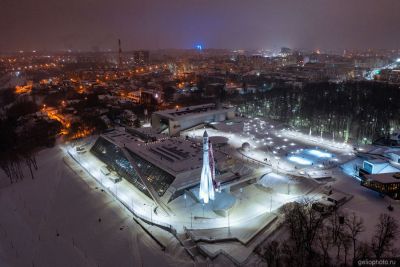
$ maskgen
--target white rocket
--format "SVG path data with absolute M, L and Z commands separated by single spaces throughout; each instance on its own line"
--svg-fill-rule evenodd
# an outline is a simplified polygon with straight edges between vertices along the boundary
M 209 138 L 206 130 L 203 135 L 203 164 L 201 176 L 199 195 L 200 199 L 203 199 L 204 203 L 208 203 L 210 199 L 214 200 L 215 196 L 214 191 L 215 190 L 214 186 L 215 182 L 214 177 L 215 179 L 215 173 L 214 160 L 212 150 L 211 143 L 209 143 Z

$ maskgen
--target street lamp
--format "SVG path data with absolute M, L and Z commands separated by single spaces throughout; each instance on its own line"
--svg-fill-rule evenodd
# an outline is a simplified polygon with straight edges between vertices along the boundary
M 272 193 L 270 193 L 270 214 L 272 211 Z
M 230 213 L 228 210 L 228 236 L 232 235 L 231 234 L 230 227 Z

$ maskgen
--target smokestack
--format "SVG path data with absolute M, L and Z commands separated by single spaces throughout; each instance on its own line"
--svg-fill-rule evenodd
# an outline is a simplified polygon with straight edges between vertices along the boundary
M 122 52 L 121 45 L 121 41 L 122 40 L 118 39 L 118 43 L 119 51 L 118 49 L 119 61 L 119 68 L 123 67 L 122 66 Z

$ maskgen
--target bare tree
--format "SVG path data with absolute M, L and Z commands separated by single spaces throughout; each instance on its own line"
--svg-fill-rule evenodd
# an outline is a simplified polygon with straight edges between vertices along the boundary
M 354 212 L 350 215 L 346 217 L 344 223 L 347 230 L 352 241 L 353 249 L 353 260 L 357 259 L 356 258 L 357 250 L 357 244 L 356 244 L 359 234 L 365 231 L 365 226 L 364 226 L 362 218 L 359 218 Z
M 286 225 L 289 229 L 291 235 L 290 239 L 294 244 L 294 250 L 298 256 L 301 266 L 308 262 L 312 260 L 316 253 L 314 249 L 314 245 L 317 239 L 317 235 L 318 231 L 323 225 L 324 217 L 317 211 L 311 207 L 311 203 L 312 203 L 310 199 L 305 198 L 299 203 L 292 203 L 292 205 L 289 205 L 284 208 L 285 218 Z
M 392 246 L 392 242 L 397 239 L 398 230 L 399 226 L 397 222 L 394 218 L 387 214 L 381 214 L 379 218 L 379 222 L 376 226 L 375 234 L 372 239 L 372 249 L 377 259 L 380 259 L 385 253 L 389 251 Z
M 332 241 L 334 245 L 337 249 L 337 253 L 336 257 L 338 261 L 339 260 L 344 237 L 342 236 L 346 233 L 344 233 L 344 226 L 341 222 L 341 221 L 340 217 L 344 217 L 344 214 L 338 213 L 336 210 L 329 218 L 328 223 L 329 221 L 329 227 L 331 231 L 331 235 Z
M 327 226 L 322 226 L 319 231 L 318 234 L 317 241 L 318 239 L 318 244 L 322 251 L 322 265 L 324 266 L 328 266 L 330 262 L 330 259 L 329 252 L 333 245 L 332 238 L 330 234 L 331 233 Z
M 266 261 L 268 266 L 271 267 L 276 267 L 280 266 L 281 258 L 281 247 L 279 242 L 275 241 L 270 241 L 264 248 L 265 250 L 263 254 L 263 257 Z
M 4 155 L 4 152 L 0 157 L 0 167 L 6 174 L 9 179 L 11 184 L 20 180 L 23 180 L 24 176 L 23 172 L 21 168 L 21 159 L 19 155 L 15 154 L 10 154 Z
M 351 246 L 351 242 L 352 240 L 350 236 L 345 232 L 343 232 L 343 233 L 339 235 L 339 238 L 344 250 L 344 266 L 347 266 L 347 260 L 349 252 Z
M 25 162 L 25 164 L 28 168 L 30 172 L 32 180 L 33 178 L 34 180 L 34 174 L 33 169 L 37 170 L 36 159 L 35 154 L 33 153 L 29 153 L 27 154 L 23 154 Z
M 303 260 L 301 257 L 299 260 L 298 252 L 295 248 L 295 246 L 294 246 L 287 241 L 286 241 L 281 244 L 281 257 L 282 261 L 281 262 L 283 266 L 303 266 Z
M 371 255 L 371 248 L 368 243 L 364 242 L 360 242 L 360 243 L 357 250 L 356 258 L 358 259 L 363 258 L 361 259 L 369 258 Z

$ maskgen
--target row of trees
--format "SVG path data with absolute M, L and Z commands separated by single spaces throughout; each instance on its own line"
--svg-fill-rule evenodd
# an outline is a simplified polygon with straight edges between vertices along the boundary
M 290 86 L 280 86 L 266 92 L 229 99 L 231 103 L 237 105 L 244 114 L 255 114 L 279 120 L 293 126 L 310 130 L 314 133 L 328 133 L 346 139 L 361 140 L 365 138 L 372 140 L 386 135 L 393 129 L 400 128 L 400 91 L 398 86 L 375 82 L 352 82 L 336 84 L 336 83 L 322 82 L 318 83 L 310 83 L 301 88 L 297 88 Z
M 29 170 L 31 178 L 34 179 L 34 171 L 38 169 L 36 158 L 38 148 L 45 146 L 50 146 L 54 145 L 55 137 L 61 128 L 61 125 L 55 121 L 48 121 L 43 119 L 31 117 L 27 118 L 25 116 L 35 113 L 39 109 L 34 102 L 21 100 L 16 102 L 7 110 L 4 118 L 0 120 L 0 167 L 5 173 L 11 183 L 15 183 L 24 178 L 23 166 L 26 166 Z
M 283 207 L 283 211 L 285 218 L 285 226 L 288 230 L 290 235 L 288 239 L 281 242 L 277 241 L 271 241 L 257 251 L 269 266 L 344 266 L 351 265 L 359 259 L 364 259 L 373 257 L 379 259 L 383 257 L 398 257 L 399 253 L 393 245 L 399 233 L 399 227 L 398 223 L 394 218 L 387 214 L 381 214 L 370 242 L 365 242 L 360 240 L 360 235 L 365 231 L 365 227 L 362 218 L 358 217 L 355 213 L 347 214 L 336 212 L 326 216 L 311 208 L 311 200 L 306 199 L 300 204 L 289 204 Z

